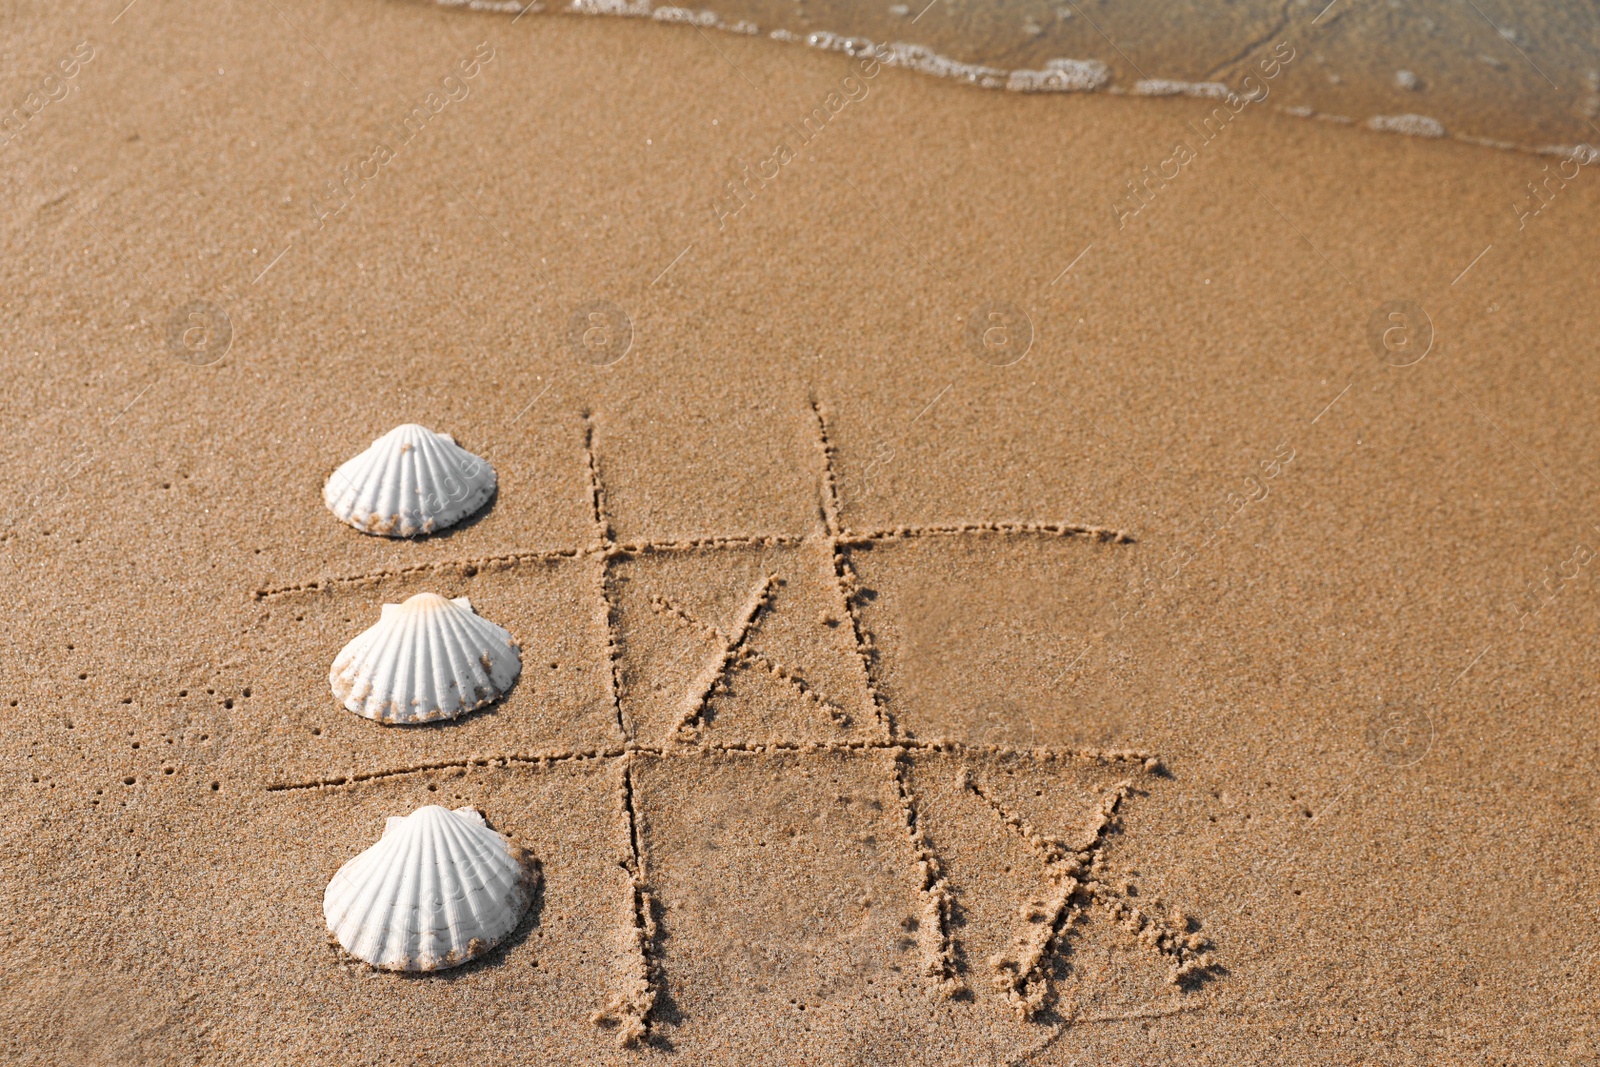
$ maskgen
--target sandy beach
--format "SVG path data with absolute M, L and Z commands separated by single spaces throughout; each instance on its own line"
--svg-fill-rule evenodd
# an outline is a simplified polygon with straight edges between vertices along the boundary
M 1600 1059 L 1596 648 L 1594 356 L 1600 185 L 1592 152 L 1543 155 L 1290 115 L 1348 39 L 1296 6 L 1221 76 L 1248 97 L 988 91 L 861 54 L 687 24 L 368 0 L 189 3 L 14 4 L 3 26 L 4 210 L 1 581 L 9 608 L 0 658 L 0 958 L 12 992 L 0 1028 L 0 1059 L 17 1064 L 1279 1064 L 1584 1064 Z M 328 880 L 400 814 L 470 804 L 538 861 L 543 886 L 513 935 L 467 966 L 424 976 L 376 972 L 329 942 L 321 907 Z M 329 663 L 386 605 L 424 591 L 462 597 L 518 640 L 523 673 L 504 700 L 450 723 L 388 727 L 345 711 L 329 692 Z M 449 433 L 499 474 L 491 504 L 452 529 L 417 540 L 364 536 L 330 516 L 321 493 L 331 471 L 402 422 Z M 1562 43 L 1563 96 L 1526 129 L 1488 109 L 1475 136 L 1539 145 L 1583 141 L 1582 52 Z M 1067 869 L 1095 889 L 1058 901 Z

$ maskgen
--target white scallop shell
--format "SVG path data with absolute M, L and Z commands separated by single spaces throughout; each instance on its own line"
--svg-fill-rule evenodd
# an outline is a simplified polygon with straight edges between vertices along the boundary
M 403 971 L 431 971 L 455 966 L 485 953 L 514 929 L 529 909 L 541 875 L 526 853 L 486 825 L 483 815 L 469 806 L 453 810 L 430 804 L 405 817 L 389 817 L 381 840 L 343 865 L 326 887 L 323 908 L 328 929 L 346 951 L 379 969 Z
M 410 537 L 429 534 L 452 525 L 481 508 L 494 493 L 498 477 L 488 462 L 460 447 L 449 434 L 437 434 L 419 425 L 406 423 L 377 439 L 368 449 L 337 468 L 324 485 L 324 501 L 331 511 L 342 521 L 364 533 L 394 537 Z
M 385 723 L 418 723 L 457 717 L 498 700 L 521 674 L 519 646 L 507 630 L 475 614 L 467 597 L 448 599 L 433 593 L 418 593 L 401 604 L 384 604 L 378 622 L 347 644 L 336 657 L 328 676 L 333 693 L 348 710 Z

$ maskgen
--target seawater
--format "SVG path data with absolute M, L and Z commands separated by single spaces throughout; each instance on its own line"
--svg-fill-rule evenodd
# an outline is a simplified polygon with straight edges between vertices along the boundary
M 715 9 L 641 0 L 437 0 L 442 4 L 523 14 L 615 15 L 769 38 L 859 56 L 874 54 L 880 62 L 993 90 L 1027 93 L 1099 92 L 1151 96 L 1180 94 L 1228 101 L 1238 96 L 1289 114 L 1403 135 L 1453 138 L 1491 146 L 1570 156 L 1582 146 L 1600 145 L 1600 4 L 1557 0 L 1512 4 L 1502 0 L 1412 2 L 1397 0 L 1247 0 L 1226 4 L 1193 0 L 915 0 L 903 3 L 850 0 L 718 0 Z M 1259 77 L 1260 65 L 1288 54 L 1296 56 L 1292 73 L 1268 86 Z

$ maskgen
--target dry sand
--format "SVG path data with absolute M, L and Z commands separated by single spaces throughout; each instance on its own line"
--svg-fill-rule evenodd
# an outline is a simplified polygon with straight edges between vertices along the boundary
M 4 99 L 24 99 L 62 59 L 75 72 L 4 148 L 4 641 L 0 664 L 1 1059 L 9 1063 L 1586 1063 L 1596 1058 L 1596 758 L 1594 302 L 1600 180 L 1587 165 L 1520 226 L 1516 208 L 1550 159 L 1241 110 L 1209 144 L 1195 136 L 1215 101 L 986 93 L 896 69 L 863 80 L 848 56 L 636 21 L 475 14 L 404 3 L 298 0 L 214 5 L 16 3 L 4 27 Z M 475 804 L 541 860 L 546 885 L 527 924 L 484 961 L 429 978 L 374 974 L 326 943 L 319 903 L 329 876 L 396 815 L 432 801 Z M 389 602 L 423 589 L 462 596 L 521 640 L 526 669 L 507 701 L 452 725 L 388 729 L 343 711 L 328 693 L 327 664 Z M 332 467 L 404 420 L 448 431 L 499 468 L 500 495 L 479 519 L 422 542 L 365 538 L 330 518 L 319 489 Z M 990 960 L 1049 929 L 1053 864 L 1029 831 L 1094 854 L 1101 896 L 1040 960 L 1033 1017 L 1020 1019 Z M 853 95 L 731 218 L 719 197 L 835 92 Z M 626 312 L 632 347 L 606 366 L 568 336 L 573 315 L 597 300 Z M 997 304 L 1027 313 L 1032 346 L 1007 367 L 967 340 L 974 315 Z M 1426 308 L 1434 336 L 1418 363 L 1419 321 L 1399 356 L 1367 343 L 1374 310 L 1404 299 Z M 214 356 L 168 343 L 172 316 L 195 300 L 227 315 L 232 341 Z M 591 1013 L 652 997 L 646 1042 L 628 1050 Z M 693 703 L 766 576 L 779 578 L 704 707 Z M 1126 189 L 1182 142 L 1194 155 L 1133 214 Z M 1205 968 L 1170 984 L 1177 925 L 1211 942 Z M 396 126 L 433 91 L 439 107 L 401 144 Z M 636 951 L 635 885 L 656 926 Z M 1044 525 L 1121 529 L 1118 540 Z

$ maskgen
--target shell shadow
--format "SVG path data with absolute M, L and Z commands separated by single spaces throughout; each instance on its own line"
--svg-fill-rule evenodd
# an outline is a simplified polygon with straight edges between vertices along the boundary
M 459 533 L 472 528 L 488 517 L 497 504 L 500 488 L 497 480 L 496 487 L 478 508 L 446 528 L 431 533 L 414 535 L 408 538 L 393 538 L 398 541 L 440 541 L 447 540 Z

